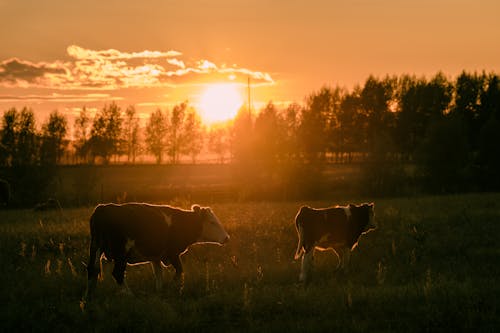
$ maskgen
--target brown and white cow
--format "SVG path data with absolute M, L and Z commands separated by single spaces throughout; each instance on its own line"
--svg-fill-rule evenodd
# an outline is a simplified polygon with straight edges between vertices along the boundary
M 176 280 L 181 280 L 183 276 L 183 270 L 180 256 L 185 253 L 190 245 L 197 243 L 215 243 L 221 245 L 229 240 L 229 236 L 218 219 L 210 208 L 194 205 L 191 210 L 184 210 L 164 205 L 154 205 L 143 203 L 126 203 L 124 204 L 101 204 L 96 207 L 90 219 L 90 231 L 91 237 L 89 258 L 87 266 L 88 276 L 88 282 L 84 300 L 88 299 L 95 288 L 100 270 L 100 261 L 103 256 L 114 263 L 112 275 L 125 293 L 130 293 L 125 280 L 125 271 L 127 264 L 134 265 L 148 262 L 152 263 L 157 290 L 161 290 L 162 280 L 162 265 L 174 265 Z
M 309 281 L 313 263 L 314 249 L 323 250 L 332 249 L 337 255 L 340 261 L 339 265 L 341 269 L 345 269 L 349 263 L 350 253 L 357 245 L 360 236 L 376 228 L 374 217 L 374 203 L 369 204 L 341 206 L 317 209 L 306 206 L 301 207 L 295 218 L 295 223 L 298 235 L 298 245 L 295 256 L 296 260 L 302 257 L 301 270 L 299 280 L 303 282 Z

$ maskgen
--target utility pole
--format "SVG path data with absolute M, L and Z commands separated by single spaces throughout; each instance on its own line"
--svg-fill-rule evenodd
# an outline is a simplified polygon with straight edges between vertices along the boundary
M 250 85 L 250 76 L 248 76 L 248 111 L 250 119 L 251 119 L 251 97 L 250 92 L 251 94 Z

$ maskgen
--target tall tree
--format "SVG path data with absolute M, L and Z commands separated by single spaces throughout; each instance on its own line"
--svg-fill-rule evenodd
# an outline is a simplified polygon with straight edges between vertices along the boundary
M 346 94 L 341 102 L 340 111 L 338 118 L 339 122 L 339 150 L 342 155 L 347 154 L 347 158 L 348 162 L 351 162 L 353 158 L 353 153 L 363 151 L 366 144 L 366 138 L 367 122 L 364 118 L 364 114 L 362 110 L 362 105 L 360 95 L 360 89 L 358 85 L 352 92 Z
M 167 152 L 170 159 L 171 163 L 176 164 L 179 162 L 179 158 L 182 151 L 183 139 L 183 130 L 184 122 L 188 106 L 187 102 L 183 102 L 174 106 L 168 117 L 168 123 L 167 146 Z
M 282 149 L 283 153 L 283 158 L 288 162 L 296 162 L 299 157 L 299 153 L 297 149 L 298 140 L 297 139 L 297 134 L 300 122 L 300 115 L 302 111 L 302 107 L 297 103 L 292 103 L 282 112 L 283 132 L 283 145 Z
M 60 162 L 68 143 L 66 138 L 67 130 L 67 119 L 56 110 L 50 114 L 48 121 L 42 126 L 40 156 L 41 163 L 45 165 L 55 165 Z
M 19 123 L 19 113 L 15 108 L 11 108 L 3 114 L 2 122 L 2 126 L 0 142 L 0 165 L 7 166 L 11 166 L 13 159 L 16 154 L 17 144 L 17 139 Z
M 233 161 L 238 165 L 248 167 L 253 164 L 254 159 L 253 126 L 252 116 L 246 107 L 241 107 L 235 118 L 231 131 L 230 149 L 231 151 Z
M 416 147 L 420 144 L 425 135 L 427 128 L 431 122 L 437 121 L 447 113 L 452 98 L 453 86 L 442 73 L 437 73 L 429 82 L 425 78 L 417 79 L 414 77 L 404 76 L 400 79 L 398 87 L 398 103 L 399 109 L 397 127 L 397 138 L 401 150 L 408 160 L 412 157 Z
M 159 109 L 151 113 L 149 120 L 147 124 L 145 133 L 146 135 L 145 139 L 147 150 L 155 156 L 157 165 L 162 163 L 164 154 L 167 148 L 167 135 L 168 127 L 166 115 Z
M 264 170 L 271 172 L 277 165 L 282 154 L 282 150 L 284 141 L 284 132 L 283 121 L 275 105 L 271 102 L 269 102 L 264 109 L 261 110 L 257 116 L 254 127 L 254 134 L 256 154 L 256 158 L 260 163 Z
M 117 154 L 119 151 L 120 137 L 121 139 L 122 121 L 120 109 L 116 103 L 112 102 L 111 104 L 106 106 L 97 113 L 92 124 L 90 144 L 93 157 L 98 156 L 102 157 L 105 164 L 109 163 L 109 160 L 113 154 Z
M 39 141 L 38 134 L 36 130 L 36 123 L 33 110 L 28 108 L 24 107 L 19 114 L 19 123 L 16 147 L 16 153 L 13 157 L 13 165 L 32 165 L 36 164 L 38 157 L 38 149 Z
M 391 138 L 391 131 L 394 126 L 394 114 L 390 111 L 389 107 L 392 101 L 395 82 L 393 78 L 387 77 L 381 81 L 371 75 L 366 81 L 360 93 L 360 97 L 365 117 L 367 121 L 366 125 L 367 133 L 368 148 L 373 156 L 382 157 L 378 154 L 381 147 L 387 147 Z
M 83 162 L 88 162 L 89 160 L 90 147 L 89 143 L 91 136 L 91 132 L 90 127 L 92 123 L 89 113 L 85 106 L 80 110 L 80 111 L 74 122 L 74 141 L 73 145 L 75 149 L 76 156 Z
M 217 155 L 218 161 L 221 165 L 224 163 L 226 155 L 229 151 L 230 146 L 229 129 L 229 124 L 215 124 L 210 127 L 208 134 L 208 150 L 213 153 Z
M 302 109 L 301 119 L 298 134 L 299 145 L 304 153 L 304 155 L 309 162 L 316 162 L 324 159 L 329 142 L 328 134 L 329 120 L 333 111 L 333 95 L 331 89 L 327 87 L 322 87 L 320 91 L 309 96 L 306 102 L 306 107 Z
M 125 116 L 123 126 L 124 141 L 126 146 L 125 149 L 127 156 L 127 161 L 130 162 L 135 163 L 136 158 L 139 147 L 139 119 L 137 115 L 137 112 L 134 106 L 128 106 L 125 112 Z
M 476 73 L 470 74 L 464 71 L 457 78 L 455 84 L 455 104 L 452 110 L 453 113 L 463 118 L 464 119 L 465 129 L 470 146 L 473 150 L 477 150 L 479 134 L 481 126 L 479 120 L 480 112 L 480 98 L 483 87 L 484 77 Z
M 197 157 L 201 152 L 203 148 L 204 142 L 204 134 L 205 130 L 202 124 L 200 117 L 194 108 L 188 108 L 185 114 L 183 129 L 181 148 L 182 153 L 191 157 L 192 162 L 195 163 Z

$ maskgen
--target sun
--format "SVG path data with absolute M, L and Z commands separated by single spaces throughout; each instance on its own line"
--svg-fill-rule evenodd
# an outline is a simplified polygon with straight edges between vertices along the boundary
M 208 123 L 213 123 L 228 120 L 234 118 L 241 107 L 243 103 L 243 98 L 240 90 L 236 84 L 224 84 L 212 84 L 208 85 L 201 95 L 199 101 L 198 106 L 200 110 L 200 114 L 204 121 Z

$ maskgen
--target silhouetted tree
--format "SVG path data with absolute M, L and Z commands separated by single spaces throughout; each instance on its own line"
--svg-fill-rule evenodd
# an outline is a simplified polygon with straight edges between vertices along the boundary
M 123 124 L 123 128 L 124 140 L 126 146 L 125 149 L 127 156 L 127 161 L 130 162 L 135 163 L 136 158 L 139 147 L 139 119 L 136 110 L 134 106 L 128 106 L 125 112 L 125 116 Z
M 484 77 L 484 83 L 485 87 L 481 90 L 480 95 L 479 120 L 479 125 L 482 127 L 494 116 L 500 119 L 500 81 L 498 75 L 490 74 Z
M 253 124 L 251 115 L 246 108 L 242 107 L 238 112 L 235 118 L 231 131 L 231 151 L 233 162 L 242 166 L 248 167 L 252 165 L 254 161 Z
M 40 153 L 40 162 L 45 165 L 55 165 L 59 163 L 68 143 L 66 138 L 67 128 L 67 119 L 56 110 L 50 114 L 48 121 L 42 126 Z
M 0 143 L 0 165 L 5 166 L 11 166 L 14 156 L 16 153 L 18 129 L 19 125 L 19 116 L 18 111 L 14 108 L 12 108 L 3 113 L 2 124 Z
M 80 111 L 74 122 L 74 140 L 73 144 L 77 158 L 84 162 L 89 162 L 90 144 L 89 144 L 91 136 L 91 131 L 90 127 L 92 123 L 88 110 L 84 106 Z
M 283 154 L 283 144 L 285 140 L 284 123 L 275 105 L 270 101 L 263 110 L 260 111 L 256 118 L 254 128 L 254 141 L 257 161 L 261 164 L 261 168 L 271 174 L 272 174 L 278 163 L 280 158 Z
M 157 165 L 158 164 L 162 163 L 164 154 L 167 148 L 167 134 L 168 128 L 167 119 L 163 112 L 159 108 L 151 114 L 148 123 L 146 127 L 146 136 L 145 138 L 147 149 L 150 152 L 155 156 Z
M 298 142 L 297 134 L 298 136 L 298 130 L 300 123 L 300 116 L 302 111 L 302 107 L 297 103 L 291 103 L 283 112 L 282 118 L 283 126 L 283 140 L 282 144 L 283 146 L 281 150 L 283 154 L 282 159 L 290 163 L 295 162 L 299 159 L 300 153 L 297 148 Z
M 311 95 L 307 98 L 306 105 L 302 110 L 301 119 L 298 132 L 298 138 L 299 144 L 308 162 L 314 163 L 324 160 L 326 151 L 329 144 L 328 130 L 330 126 L 328 122 L 332 112 L 333 106 L 333 95 L 330 88 L 324 86 L 320 91 Z
M 477 141 L 481 125 L 479 121 L 480 98 L 483 87 L 483 81 L 484 77 L 476 73 L 472 74 L 467 73 L 464 71 L 457 77 L 455 85 L 455 104 L 451 111 L 464 119 L 464 132 L 466 135 L 472 150 L 477 150 Z
M 368 125 L 364 114 L 360 96 L 360 89 L 358 85 L 351 93 L 347 93 L 342 100 L 338 117 L 339 125 L 339 150 L 341 154 L 347 154 L 347 161 L 351 162 L 353 158 L 353 153 L 362 152 L 366 149 L 366 134 Z
M 98 156 L 102 157 L 105 164 L 109 163 L 109 160 L 113 154 L 117 154 L 120 142 L 122 121 L 120 109 L 114 102 L 107 106 L 106 105 L 97 113 L 95 117 L 92 125 L 90 143 L 92 153 L 94 157 Z
M 495 114 L 491 114 L 490 118 L 483 126 L 480 131 L 478 160 L 479 170 L 479 178 L 481 186 L 481 189 L 492 190 L 498 190 L 500 187 L 500 124 L 499 118 Z
M 186 112 L 183 127 L 183 132 L 181 140 L 181 154 L 187 155 L 191 157 L 192 163 L 196 163 L 196 158 L 201 152 L 203 148 L 204 142 L 204 134 L 205 130 L 202 124 L 200 117 L 196 111 L 192 108 L 188 108 Z
M 219 163 L 223 164 L 225 160 L 226 155 L 229 151 L 230 143 L 229 124 L 215 124 L 211 126 L 208 132 L 208 150 L 213 153 L 217 155 Z
M 25 107 L 20 112 L 18 120 L 19 121 L 17 139 L 15 151 L 12 162 L 13 165 L 33 165 L 37 163 L 38 157 L 39 138 L 36 129 L 36 123 L 33 110 Z
M 403 76 L 400 80 L 400 84 L 398 94 L 398 103 L 399 107 L 397 131 L 397 136 L 401 151 L 403 152 L 407 159 L 411 159 L 415 149 L 421 142 L 424 137 L 427 127 L 431 121 L 436 121 L 442 117 L 448 110 L 452 97 L 453 88 L 451 83 L 446 79 L 442 73 L 438 73 L 431 81 L 427 82 L 425 78 L 417 79 L 415 77 Z
M 370 153 L 379 152 L 377 146 L 382 144 L 392 139 L 391 134 L 395 125 L 395 117 L 389 108 L 390 104 L 393 99 L 393 92 L 395 80 L 388 77 L 383 80 L 370 76 L 366 81 L 360 93 L 360 98 L 366 123 L 366 130 L 368 149 Z
M 419 152 L 417 156 L 417 161 L 422 168 L 425 177 L 426 177 L 428 189 L 440 191 L 455 191 L 463 187 L 467 179 L 467 170 L 470 166 L 469 150 L 469 146 L 467 138 L 464 134 L 464 118 L 459 115 L 449 115 L 431 123 L 427 129 L 426 134 L 419 148 Z

